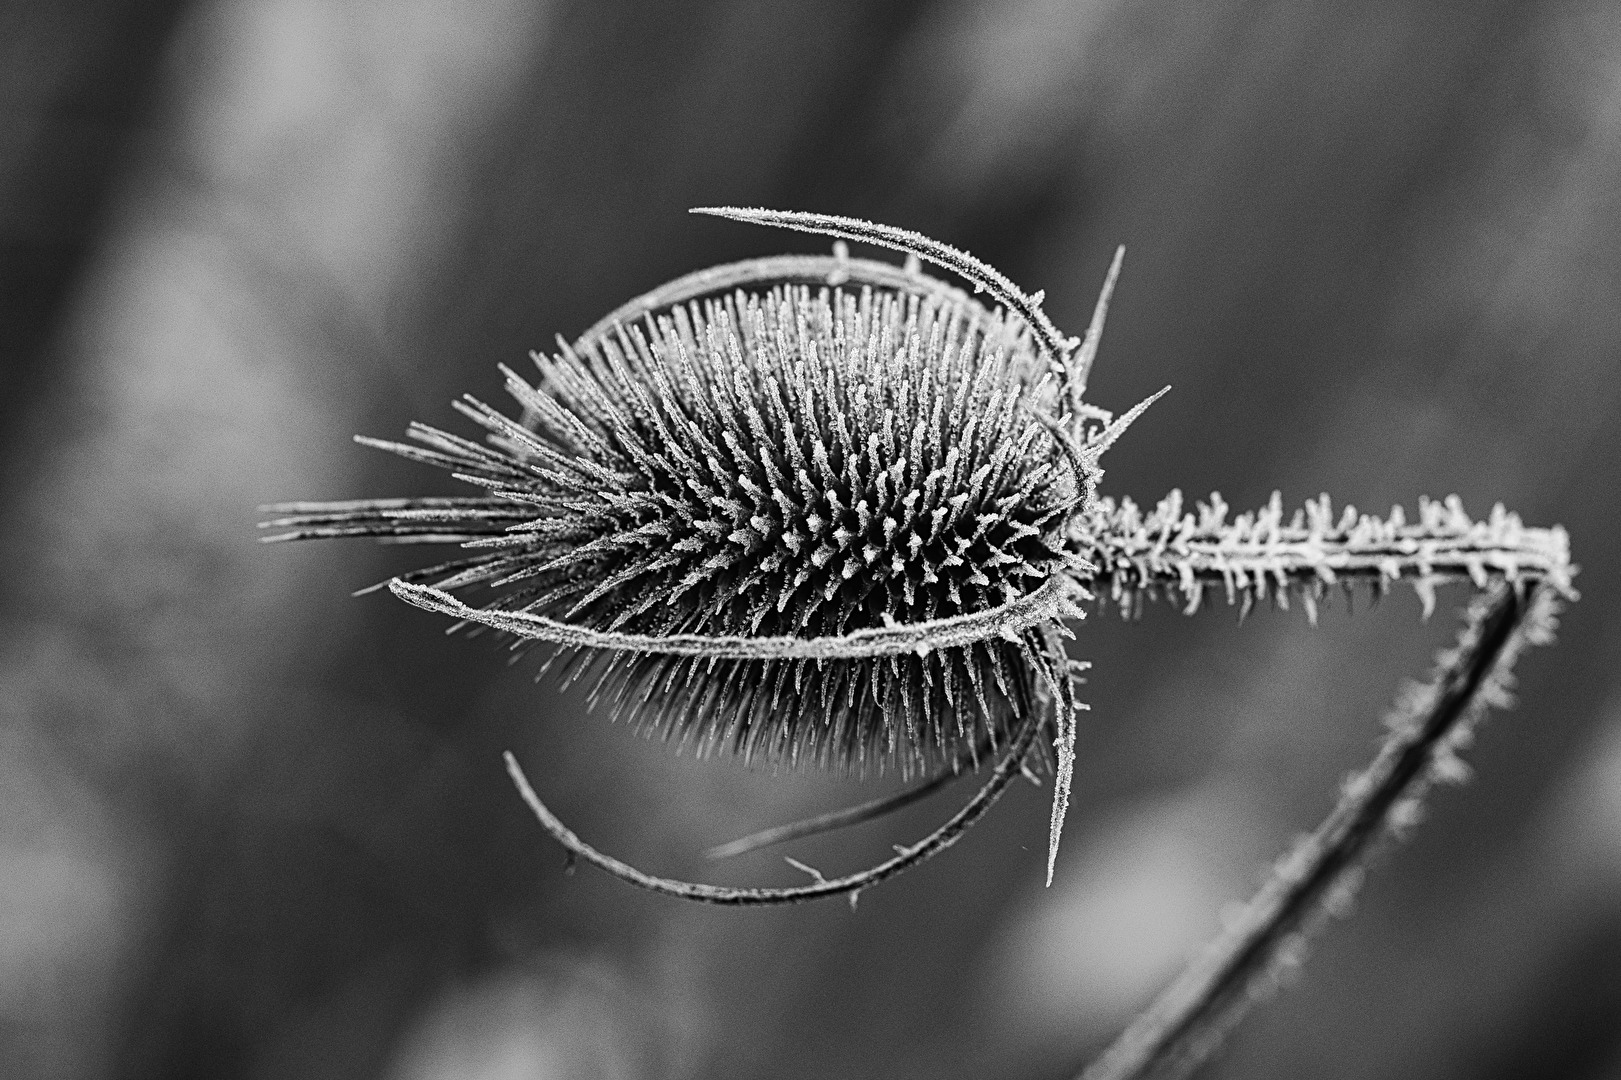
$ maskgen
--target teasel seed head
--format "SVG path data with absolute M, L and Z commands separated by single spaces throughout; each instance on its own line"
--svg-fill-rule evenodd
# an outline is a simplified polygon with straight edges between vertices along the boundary
M 1010 778 L 1050 751 L 1056 767 L 1052 851 L 1067 803 L 1076 727 L 1075 669 L 1064 652 L 1065 620 L 1082 616 L 1088 565 L 1074 524 L 1094 503 L 1099 457 L 1149 402 L 1118 419 L 1081 399 L 1118 258 L 1086 340 L 1062 338 L 1032 298 L 968 255 L 902 230 L 830 216 L 727 210 L 726 216 L 886 245 L 909 253 L 906 267 L 836 254 L 753 260 L 691 274 L 621 307 L 571 345 L 534 357 L 533 382 L 503 367 L 517 417 L 467 396 L 454 406 L 485 432 L 483 442 L 413 423 L 408 442 L 358 441 L 450 471 L 482 492 L 466 497 L 283 505 L 279 539 L 354 536 L 461 545 L 460 557 L 396 577 L 387 586 L 411 603 L 515 635 L 520 646 L 549 641 L 567 681 L 587 680 L 590 701 L 700 753 L 724 748 L 750 759 L 861 770 L 974 769 L 987 754 L 1003 756 L 992 782 L 958 817 L 979 815 Z M 959 273 L 1001 305 L 997 309 L 920 271 L 921 258 Z M 945 828 L 918 849 L 949 845 L 957 833 Z M 544 823 L 554 821 L 515 772 Z M 578 843 L 558 822 L 553 835 Z
M 474 554 L 428 579 L 439 589 L 475 595 L 497 611 L 534 613 L 583 627 L 640 635 L 825 638 L 982 612 L 1027 596 L 1051 577 L 1081 568 L 1066 529 L 1087 488 L 1031 413 L 1050 389 L 1024 327 L 965 296 L 783 283 L 760 292 L 736 291 L 679 304 L 536 360 L 535 383 L 507 370 L 507 390 L 532 420 L 527 426 L 470 397 L 457 407 L 492 436 L 485 447 L 429 427 L 412 427 L 413 445 L 375 444 L 452 470 L 488 491 L 486 500 L 441 508 L 420 526 L 464 543 Z M 766 761 L 912 770 L 997 748 L 1035 700 L 1024 652 L 1040 647 L 1031 628 L 1021 634 L 926 651 L 835 662 L 571 650 L 562 666 L 619 716 L 701 751 L 723 748 Z

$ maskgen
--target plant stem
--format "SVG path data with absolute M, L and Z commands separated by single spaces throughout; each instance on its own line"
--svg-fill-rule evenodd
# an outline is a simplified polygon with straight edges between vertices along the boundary
M 1228 1031 L 1302 959 L 1306 942 L 1330 915 L 1344 911 L 1362 875 L 1362 866 L 1383 841 L 1416 821 L 1421 796 L 1437 779 L 1461 779 L 1465 773 L 1455 755 L 1488 707 L 1505 704 L 1509 670 L 1524 645 L 1548 641 L 1560 593 L 1550 584 L 1532 584 L 1529 595 L 1520 585 L 1501 581 L 1471 602 L 1457 647 L 1441 653 L 1432 682 L 1408 696 L 1387 721 L 1391 732 L 1369 767 L 1346 782 L 1340 801 L 1320 827 L 1281 859 L 1260 891 L 1187 968 L 1082 1075 L 1080 1080 L 1166 1080 L 1188 1076 L 1219 1046 Z

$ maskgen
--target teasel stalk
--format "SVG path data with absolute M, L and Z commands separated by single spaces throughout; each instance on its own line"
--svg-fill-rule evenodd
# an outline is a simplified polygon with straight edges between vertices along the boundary
M 1054 781 L 1047 873 L 1051 883 L 1075 760 L 1082 665 L 1064 647 L 1091 602 L 1132 612 L 1147 597 L 1174 596 L 1190 611 L 1213 589 L 1243 607 L 1298 598 L 1310 610 L 1333 589 L 1411 581 L 1424 597 L 1447 578 L 1569 584 L 1564 533 L 1526 527 L 1505 511 L 1473 523 L 1454 502 L 1422 504 L 1416 521 L 1331 513 L 1325 497 L 1284 521 L 1280 502 L 1230 521 L 1218 496 L 1187 513 L 1176 493 L 1149 512 L 1098 495 L 1100 459 L 1157 395 L 1117 417 L 1083 397 L 1122 256 L 1117 252 L 1084 339 L 1061 335 L 1032 295 L 971 256 L 912 232 L 831 215 L 723 208 L 698 212 L 836 237 L 834 255 L 760 258 L 693 273 L 629 302 L 552 355 L 534 354 L 534 382 L 503 368 L 516 419 L 469 396 L 454 406 L 485 433 L 482 442 L 414 423 L 407 442 L 357 441 L 453 472 L 482 495 L 274 505 L 271 540 L 352 537 L 459 546 L 458 556 L 383 583 L 410 604 L 510 636 L 516 647 L 551 646 L 564 681 L 587 680 L 591 702 L 681 745 L 775 763 L 934 775 L 903 794 L 723 846 L 723 855 L 876 817 L 994 761 L 988 781 L 947 823 L 877 866 L 832 880 L 796 862 L 814 880 L 784 888 L 726 888 L 654 877 L 591 848 L 548 810 L 510 754 L 508 770 L 542 825 L 570 852 L 632 883 L 671 895 L 726 905 L 792 902 L 859 892 L 949 847 L 995 802 L 1015 776 L 1048 766 Z M 849 256 L 844 240 L 904 251 L 905 266 Z M 960 275 L 993 304 L 921 272 L 923 261 Z
M 1491 709 L 1512 705 L 1513 664 L 1528 646 L 1552 644 L 1559 609 L 1574 597 L 1568 563 L 1549 574 L 1534 566 L 1519 571 L 1514 579 L 1488 570 L 1489 580 L 1468 602 L 1456 643 L 1438 654 L 1429 681 L 1407 686 L 1385 719 L 1386 735 L 1370 765 L 1345 779 L 1336 806 L 1314 831 L 1301 837 L 1279 861 L 1251 900 L 1223 919 L 1223 929 L 1077 1079 L 1084 1080 L 1179 1080 L 1192 1074 L 1219 1048 L 1230 1030 L 1297 972 L 1313 939 L 1332 918 L 1347 915 L 1372 859 L 1411 831 L 1423 815 L 1423 799 L 1434 784 L 1465 782 L 1470 772 L 1460 756 Z

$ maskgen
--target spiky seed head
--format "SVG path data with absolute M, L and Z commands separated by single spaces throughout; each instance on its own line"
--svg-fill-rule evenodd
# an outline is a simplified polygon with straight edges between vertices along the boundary
M 580 626 L 631 633 L 819 637 L 975 613 L 1024 597 L 1077 562 L 1065 527 L 1089 488 L 1033 413 L 1051 407 L 1053 391 L 1023 323 L 914 272 L 916 289 L 781 282 L 668 304 L 535 359 L 535 383 L 507 371 L 507 389 L 524 410 L 523 423 L 469 397 L 457 406 L 490 434 L 485 445 L 425 426 L 412 426 L 414 444 L 376 444 L 455 471 L 489 496 L 328 520 L 328 535 L 360 529 L 465 541 L 472 556 L 410 575 L 448 589 L 493 588 L 487 607 L 542 614 Z M 703 751 L 721 748 L 776 762 L 911 769 L 993 750 L 1033 708 L 1034 677 L 1027 659 L 1044 644 L 1031 630 L 961 646 L 860 660 L 768 660 L 573 651 L 563 660 L 567 679 L 589 678 L 591 701 L 607 701 L 617 715 Z
M 1487 523 L 1472 523 L 1457 504 L 1424 507 L 1415 532 L 1398 510 L 1387 522 L 1345 513 L 1335 526 L 1326 496 L 1285 527 L 1280 502 L 1225 526 L 1221 500 L 1185 516 L 1177 492 L 1145 520 L 1131 503 L 1095 503 L 1099 457 L 1159 394 L 1116 418 L 1083 398 L 1121 254 L 1117 252 L 1085 339 L 1063 338 L 1032 296 L 974 257 L 907 230 L 829 215 L 718 207 L 704 212 L 907 251 L 908 266 L 786 255 L 697 272 L 628 303 L 559 354 L 536 357 L 537 383 L 506 372 L 521 422 L 468 397 L 457 406 L 489 433 L 484 444 L 413 424 L 413 444 L 371 443 L 454 472 L 487 492 L 480 496 L 283 505 L 278 540 L 353 535 L 464 545 L 471 553 L 387 583 L 402 599 L 519 637 L 573 646 L 571 676 L 594 672 L 593 697 L 668 737 L 782 761 L 914 766 L 945 757 L 955 765 L 1010 741 L 989 782 L 950 820 L 925 839 L 867 871 L 798 888 L 738 890 L 653 877 L 588 847 L 549 812 L 507 754 L 508 768 L 544 827 L 571 852 L 647 889 L 717 903 L 780 903 L 863 889 L 946 848 L 997 799 L 1043 733 L 1054 751 L 1055 783 L 1047 868 L 1050 885 L 1077 747 L 1075 672 L 1060 639 L 1084 582 L 1105 583 L 1117 602 L 1174 589 L 1192 606 L 1215 580 L 1249 600 L 1296 590 L 1309 601 L 1337 579 L 1411 577 L 1422 591 L 1447 575 L 1543 578 L 1541 598 L 1573 593 L 1564 531 L 1527 529 L 1499 506 Z M 1005 317 L 918 271 L 919 259 L 958 273 L 1014 314 Z M 444 590 L 493 589 L 483 608 L 470 607 Z

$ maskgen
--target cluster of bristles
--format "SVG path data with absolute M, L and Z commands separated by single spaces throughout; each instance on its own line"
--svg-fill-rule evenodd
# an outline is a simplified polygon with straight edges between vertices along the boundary
M 465 544 L 467 557 L 405 576 L 443 589 L 494 588 L 476 603 L 611 631 L 648 635 L 836 637 L 867 628 L 920 623 L 991 609 L 1028 594 L 1053 574 L 1083 572 L 1065 528 L 1085 497 L 1085 483 L 1031 411 L 1041 371 L 1024 328 L 961 294 L 929 295 L 782 284 L 762 294 L 739 291 L 677 306 L 536 360 L 538 385 L 507 371 L 507 389 L 525 411 L 525 425 L 470 397 L 457 407 L 493 437 L 481 444 L 423 425 L 410 429 L 415 444 L 369 443 L 452 471 L 489 490 L 485 498 L 314 507 L 284 522 L 293 537 L 379 534 Z M 1000 637 L 956 647 L 846 661 L 758 660 L 569 649 L 567 677 L 591 676 L 591 700 L 608 699 L 617 714 L 702 750 L 720 747 L 775 761 L 912 768 L 992 753 L 1034 706 L 1026 653 L 1043 648 L 1032 628 L 1010 641 Z

